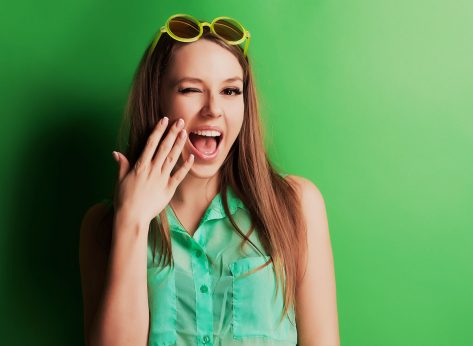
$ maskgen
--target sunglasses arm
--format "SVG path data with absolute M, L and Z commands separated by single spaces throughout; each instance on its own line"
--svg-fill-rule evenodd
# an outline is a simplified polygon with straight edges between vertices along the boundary
M 247 38 L 244 49 L 244 56 L 246 57 L 251 37 L 250 33 L 248 31 L 246 32 Z
M 156 35 L 155 39 L 154 39 L 149 52 L 149 55 L 151 55 L 154 50 L 155 46 L 156 46 L 158 41 L 159 41 L 160 36 L 166 31 L 165 26 L 163 26 Z

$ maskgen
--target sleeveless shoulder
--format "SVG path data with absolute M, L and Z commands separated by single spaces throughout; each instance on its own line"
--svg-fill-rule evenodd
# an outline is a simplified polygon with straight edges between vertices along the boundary
M 110 210 L 110 208 L 113 208 L 113 204 L 110 199 L 102 199 L 101 201 L 94 204 L 87 210 L 84 216 L 82 221 L 83 225 L 86 224 L 86 226 L 94 226 L 91 228 L 96 228 L 97 224 L 99 224 L 107 214 Z
M 82 220 L 80 233 L 82 238 L 97 243 L 104 249 L 108 249 L 110 245 L 112 228 L 113 226 L 113 204 L 110 199 L 106 198 L 92 205 L 86 212 Z

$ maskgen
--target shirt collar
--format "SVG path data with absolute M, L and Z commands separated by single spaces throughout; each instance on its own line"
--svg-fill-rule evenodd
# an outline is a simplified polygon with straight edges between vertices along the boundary
M 210 204 L 206 210 L 201 220 L 200 225 L 210 220 L 225 218 L 226 216 L 225 211 L 223 205 L 222 197 L 219 191 L 216 196 L 212 200 Z M 239 208 L 249 211 L 241 200 L 236 194 L 232 187 L 229 184 L 227 187 L 227 198 L 229 210 L 231 215 L 235 214 L 238 209 Z M 168 218 L 170 227 L 172 229 L 180 228 L 181 230 L 182 226 L 173 211 L 169 204 L 166 207 L 166 214 Z

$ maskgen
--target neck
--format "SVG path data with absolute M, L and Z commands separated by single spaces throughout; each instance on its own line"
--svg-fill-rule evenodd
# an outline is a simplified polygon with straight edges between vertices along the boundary
M 193 175 L 189 172 L 183 180 L 178 186 L 171 200 L 171 206 L 189 207 L 192 206 L 197 209 L 206 208 L 219 191 L 219 186 L 220 172 L 218 172 L 213 176 L 209 178 L 200 178 Z

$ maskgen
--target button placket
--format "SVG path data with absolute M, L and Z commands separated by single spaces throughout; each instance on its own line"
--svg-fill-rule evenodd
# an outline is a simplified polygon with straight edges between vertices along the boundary
M 213 331 L 213 304 L 212 295 L 209 289 L 211 283 L 211 279 L 209 271 L 209 265 L 207 257 L 202 249 L 196 248 L 198 243 L 195 243 L 195 247 L 191 250 L 192 256 L 192 266 L 195 290 L 196 308 L 196 327 L 198 335 L 197 340 L 199 345 L 212 345 L 213 343 L 212 339 Z

